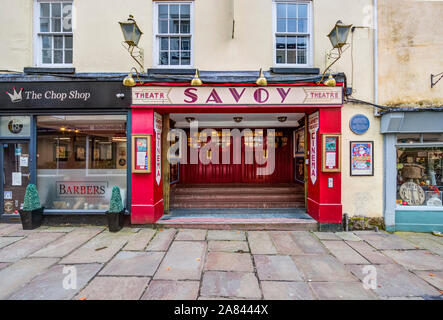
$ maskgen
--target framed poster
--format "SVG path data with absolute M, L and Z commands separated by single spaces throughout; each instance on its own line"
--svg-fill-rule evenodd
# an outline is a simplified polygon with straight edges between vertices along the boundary
M 58 143 L 54 144 L 54 160 L 57 161 L 67 161 L 68 159 L 68 144 L 63 143 Z
M 294 156 L 295 158 L 297 154 L 304 154 L 305 148 L 305 129 L 304 127 L 294 132 L 293 141 L 294 139 Z
M 350 176 L 374 176 L 374 163 L 373 165 L 374 154 L 373 141 L 350 141 L 350 164 L 351 162 L 350 171 Z
M 151 173 L 151 139 L 152 135 L 132 135 L 132 173 Z
M 78 161 L 85 161 L 86 159 L 86 151 L 84 146 L 77 146 L 79 145 L 75 146 L 75 160 Z
M 295 160 L 295 180 L 299 182 L 304 183 L 304 173 L 305 159 L 302 155 L 302 157 L 296 157 Z
M 341 134 L 322 134 L 322 172 L 340 172 L 341 168 Z

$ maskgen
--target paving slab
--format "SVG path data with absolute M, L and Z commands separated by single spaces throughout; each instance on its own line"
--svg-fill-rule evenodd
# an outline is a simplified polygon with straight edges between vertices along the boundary
M 311 282 L 309 284 L 312 289 L 317 297 L 322 300 L 377 300 L 378 298 L 375 294 L 368 290 L 364 288 L 362 282 Z
M 443 270 L 443 258 L 428 251 L 422 250 L 409 250 L 405 251 L 389 250 L 384 250 L 383 253 L 384 254 L 392 259 L 399 264 L 403 265 L 406 269 L 411 270 Z
M 269 234 L 277 251 L 279 254 L 288 255 L 292 255 L 303 254 L 302 250 L 292 238 L 290 233 L 286 231 L 271 231 L 273 232 L 269 232 Z
M 308 232 L 304 231 L 294 231 L 296 232 L 291 232 L 291 236 L 294 241 L 297 245 L 303 252 L 303 254 L 328 254 L 327 250 L 324 247 L 318 239 L 313 235 Z
M 240 253 L 218 252 L 209 252 L 207 256 L 206 263 L 204 268 L 205 270 L 220 271 L 232 271 L 249 272 L 253 272 L 252 256 L 248 253 Z
M 83 229 L 87 229 L 85 228 L 71 227 L 67 227 L 49 226 L 45 226 L 37 229 L 36 228 L 37 232 L 55 232 L 59 233 L 59 232 L 63 233 L 67 233 L 71 232 L 75 230 Z M 105 228 L 101 228 L 102 231 Z
M 17 231 L 22 229 L 22 225 L 20 224 L 1 224 L 0 232 L 0 236 L 5 236 L 11 234 L 9 233 L 17 232 Z
M 206 237 L 207 230 L 193 229 L 180 229 L 177 234 L 175 240 L 194 241 L 203 241 L 207 238 Z
M 73 266 L 57 265 L 53 266 L 33 279 L 32 281 L 23 286 L 9 297 L 10 300 L 70 300 L 95 276 L 102 266 L 102 264 L 82 264 Z M 65 279 L 71 274 L 76 276 L 76 283 Z M 64 288 L 64 281 L 70 286 Z M 71 271 L 73 267 L 76 271 Z
M 208 241 L 208 249 L 211 253 L 211 251 L 222 252 L 249 252 L 249 247 L 247 242 L 245 241 L 235 241 L 215 240 L 210 240 L 212 241 Z
M 333 232 L 313 232 L 314 235 L 321 240 L 343 240 Z
M 360 234 L 359 237 L 370 244 L 372 246 L 379 250 L 398 250 L 415 249 L 414 245 L 408 241 L 401 238 L 393 234 L 383 233 L 375 233 L 373 234 Z
M 68 233 L 54 241 L 45 247 L 39 250 L 31 255 L 33 257 L 63 257 L 67 255 L 80 246 L 95 236 L 103 230 L 98 228 L 96 229 L 90 228 L 80 229 L 80 228 Z
M 304 282 L 295 282 L 273 281 L 261 281 L 261 285 L 263 294 L 265 300 L 311 300 L 315 299 L 314 295 L 308 285 Z
M 248 240 L 250 248 L 252 254 L 278 254 L 277 250 L 274 245 L 268 232 L 264 231 L 249 231 L 248 234 Z
M 13 232 L 10 233 L 9 232 L 7 236 L 23 237 L 36 233 L 40 232 L 44 232 L 46 230 L 45 227 L 39 227 L 39 228 L 32 230 L 24 230 L 21 228 Z
M 141 300 L 196 300 L 198 296 L 200 281 L 181 281 L 159 280 L 152 280 L 149 285 L 146 291 L 142 296 Z
M 136 233 L 134 237 L 131 238 L 123 249 L 123 250 L 134 251 L 143 251 L 156 233 L 156 229 L 141 229 Z
M 150 279 L 149 277 L 106 277 L 98 276 L 93 279 L 74 299 L 99 300 L 138 300 L 142 295 Z
M 203 268 L 206 250 L 206 242 L 188 241 L 174 241 L 167 253 L 153 279 L 176 280 L 200 280 Z
M 348 281 L 356 281 L 356 279 L 345 267 L 345 266 L 338 261 L 333 257 L 329 255 L 305 255 L 301 256 L 291 256 L 296 265 L 303 275 L 305 280 L 312 281 L 337 281 L 341 282 Z
M 170 245 L 174 238 L 176 231 L 176 229 L 166 229 L 162 230 L 158 230 L 156 234 L 152 240 L 151 240 L 146 249 L 148 251 L 167 251 Z
M 359 242 L 347 241 L 346 243 L 359 253 L 372 264 L 390 264 L 394 263 L 393 260 L 384 255 L 371 246 L 365 242 L 363 241 Z
M 0 237 L 0 249 L 9 245 L 13 243 L 22 239 L 24 239 L 24 237 Z
M 405 239 L 409 240 L 414 245 L 415 245 L 422 249 L 425 249 L 438 255 L 443 256 L 443 244 L 441 244 L 433 239 L 431 239 L 424 237 L 411 237 Z
M 326 247 L 341 263 L 346 264 L 369 264 L 369 261 L 362 256 L 345 242 L 343 241 L 333 241 L 327 240 L 329 241 L 322 241 Z
M 100 273 L 100 275 L 130 276 L 153 276 L 165 254 L 164 252 L 145 252 L 125 251 L 121 251 L 110 261 Z
M 254 255 L 255 266 L 257 270 L 257 274 L 260 280 L 272 280 L 295 281 L 303 281 L 302 276 L 296 265 L 292 259 L 288 256 L 261 255 Z
M 0 263 L 0 270 L 4 268 L 5 268 L 11 264 L 9 263 Z
M 135 233 L 124 232 L 112 233 L 108 231 L 104 231 L 90 240 L 61 260 L 60 264 L 71 264 L 94 263 L 104 263 L 110 260 L 126 243 Z
M 419 277 L 438 289 L 438 290 L 443 291 L 443 271 L 439 271 L 435 272 L 431 271 L 432 272 L 426 271 L 414 271 L 414 275 L 415 274 Z M 439 292 L 442 293 L 443 293 L 443 292 Z
M 245 233 L 244 231 L 232 230 L 208 230 L 207 236 L 207 240 L 232 240 L 245 241 L 246 239 Z
M 375 265 L 376 271 L 377 289 L 373 290 L 379 297 L 419 297 L 425 295 L 435 296 L 440 294 L 436 289 L 414 274 L 408 271 L 401 266 L 396 264 Z M 369 275 L 363 272 L 363 269 L 361 265 L 349 265 L 347 266 L 354 275 L 358 277 L 361 281 Z
M 17 262 L 16 262 L 5 268 L 0 270 L 0 282 L 1 286 L 0 295 L 0 300 L 7 298 L 11 294 L 40 273 L 56 263 L 59 259 L 51 258 L 34 258 L 30 259 L 23 259 Z
M 42 248 L 57 239 L 64 235 L 63 233 L 34 233 L 21 240 L 1 249 L 0 250 L 0 262 L 14 262 L 26 257 Z
M 352 232 L 336 232 L 335 234 L 340 238 L 343 240 L 348 241 L 362 241 L 362 239 L 358 236 Z
M 253 273 L 237 272 L 208 271 L 204 273 L 202 281 L 200 295 L 206 297 L 225 297 L 246 298 L 261 299 L 261 293 L 258 281 L 256 277 Z

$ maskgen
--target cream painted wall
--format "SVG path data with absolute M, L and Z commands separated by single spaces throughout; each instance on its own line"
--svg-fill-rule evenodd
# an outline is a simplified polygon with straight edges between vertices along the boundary
M 443 81 L 438 83 L 435 87 L 431 89 L 430 82 L 430 75 L 443 72 L 443 1 L 380 0 L 379 14 L 380 24 L 379 33 L 380 41 L 379 56 L 380 64 L 379 69 L 380 97 L 380 103 L 392 105 L 412 105 L 421 104 L 425 106 L 443 106 Z

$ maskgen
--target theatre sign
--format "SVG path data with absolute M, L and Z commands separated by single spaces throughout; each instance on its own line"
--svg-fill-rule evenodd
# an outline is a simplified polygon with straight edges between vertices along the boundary
M 166 87 L 142 86 L 132 88 L 132 104 L 135 105 L 255 105 L 259 104 L 264 105 L 300 105 L 304 104 L 313 105 L 342 105 L 342 87 L 295 86 L 241 87 L 212 87 L 208 86 L 200 87 Z

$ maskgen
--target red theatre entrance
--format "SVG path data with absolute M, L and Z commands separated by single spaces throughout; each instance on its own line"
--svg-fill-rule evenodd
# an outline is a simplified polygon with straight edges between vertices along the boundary
M 215 209 L 240 208 L 305 208 L 307 213 L 320 223 L 341 223 L 342 214 L 341 197 L 341 175 L 340 171 L 342 87 L 271 85 L 267 87 L 247 86 L 213 86 L 189 87 L 178 85 L 151 84 L 132 88 L 132 132 L 133 136 L 148 135 L 152 145 L 149 157 L 151 172 L 132 172 L 131 221 L 135 224 L 153 223 L 163 216 L 165 208 L 172 210 L 182 208 L 211 208 Z M 175 150 L 173 155 L 178 159 L 178 163 L 166 162 L 166 151 L 174 142 L 187 150 Z M 164 135 L 171 129 L 173 133 L 168 143 Z M 240 143 L 235 143 L 235 130 L 240 133 Z M 133 151 L 132 167 L 137 160 L 137 154 Z M 272 169 L 269 163 L 271 158 L 276 160 Z M 198 128 L 193 131 L 192 124 L 198 122 Z

